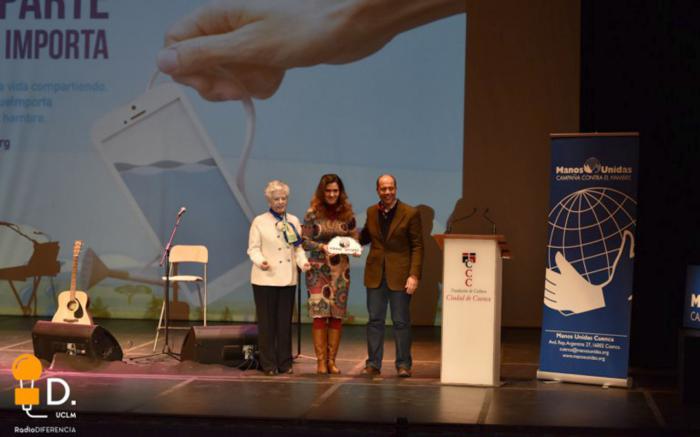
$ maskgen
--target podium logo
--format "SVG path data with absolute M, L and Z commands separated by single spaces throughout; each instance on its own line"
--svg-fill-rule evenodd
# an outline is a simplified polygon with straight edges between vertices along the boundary
M 462 261 L 468 269 L 473 264 L 476 262 L 476 253 L 463 253 L 462 256 Z
M 473 270 L 473 266 L 476 262 L 476 253 L 468 252 L 462 254 L 462 263 L 464 263 L 466 267 L 465 272 L 465 285 L 468 287 L 472 287 L 474 278 Z
M 38 358 L 31 354 L 22 354 L 13 361 L 12 368 L 12 374 L 15 380 L 19 382 L 19 386 L 14 389 L 15 399 L 15 405 L 20 406 L 30 418 L 47 418 L 47 415 L 33 414 L 31 412 L 33 406 L 40 405 L 40 389 L 34 385 L 41 378 L 42 366 Z M 67 382 L 61 378 L 52 378 L 46 379 L 46 405 L 53 406 L 63 405 L 67 402 L 70 395 L 70 388 Z M 55 394 L 54 385 L 61 385 L 64 393 L 62 398 L 56 400 L 53 395 Z M 56 417 L 68 417 L 69 413 L 61 412 L 57 412 Z M 70 405 L 76 405 L 76 401 L 72 400 Z M 75 417 L 75 413 L 71 413 L 69 417 Z

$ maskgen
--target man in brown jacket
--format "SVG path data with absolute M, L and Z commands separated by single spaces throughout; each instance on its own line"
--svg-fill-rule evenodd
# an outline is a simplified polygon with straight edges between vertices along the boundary
M 377 192 L 381 202 L 368 208 L 366 222 L 361 234 L 361 244 L 371 244 L 365 267 L 364 283 L 367 288 L 367 305 L 369 316 L 367 328 L 368 356 L 363 374 L 378 375 L 382 366 L 384 334 L 387 306 L 390 306 L 393 325 L 393 333 L 396 345 L 396 369 L 400 377 L 410 377 L 412 364 L 411 351 L 410 302 L 413 294 L 417 288 L 421 272 L 423 251 L 420 216 L 417 209 L 399 201 L 396 196 L 397 187 L 396 180 L 392 175 L 385 174 L 377 179 Z

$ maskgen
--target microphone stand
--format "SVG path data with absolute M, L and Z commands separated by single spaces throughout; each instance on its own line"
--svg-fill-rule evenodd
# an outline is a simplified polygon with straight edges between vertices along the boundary
M 302 280 L 301 273 L 301 269 L 297 268 L 298 277 L 297 286 L 297 354 L 292 358 L 295 359 L 301 356 L 301 284 Z
M 482 217 L 492 225 L 492 234 L 495 235 L 496 233 L 496 223 L 490 218 L 488 214 L 489 212 L 489 208 L 486 208 L 484 212 L 483 213 Z
M 163 349 L 163 353 L 177 359 L 180 359 L 175 353 L 171 351 L 169 341 L 169 299 L 170 277 L 170 270 L 169 257 L 173 241 L 179 225 L 182 219 L 183 214 L 179 213 L 177 217 L 168 242 L 165 247 L 160 262 L 160 266 L 164 267 L 165 273 L 164 295 L 165 311 L 165 344 Z
M 445 234 L 451 234 L 454 224 L 463 221 L 467 220 L 476 214 L 477 210 L 477 208 L 473 208 L 473 209 L 470 214 L 460 216 L 456 218 L 450 218 L 447 225 Z
M 453 219 L 449 218 L 445 233 L 450 234 L 452 233 L 453 225 L 456 223 L 467 220 L 474 216 L 478 211 L 477 207 L 472 209 L 471 213 Z M 489 216 L 490 209 L 486 207 L 482 214 L 482 218 L 490 224 L 491 228 L 492 234 L 496 235 L 496 223 Z

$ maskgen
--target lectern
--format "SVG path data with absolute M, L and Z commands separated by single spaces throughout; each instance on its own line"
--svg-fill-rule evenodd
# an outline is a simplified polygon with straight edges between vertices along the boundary
M 496 386 L 500 384 L 500 351 L 502 260 L 511 258 L 503 235 L 485 235 L 439 234 L 434 237 L 443 251 L 442 343 L 441 362 L 441 383 L 487 386 Z

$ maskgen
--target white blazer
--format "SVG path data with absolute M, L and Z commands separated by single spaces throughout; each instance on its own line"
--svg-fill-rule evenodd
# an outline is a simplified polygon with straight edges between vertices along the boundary
M 249 244 L 247 252 L 252 262 L 251 283 L 256 285 L 273 286 L 288 286 L 297 284 L 297 267 L 302 268 L 308 261 L 304 250 L 301 245 L 295 247 L 288 244 L 285 240 L 282 231 L 277 229 L 277 219 L 269 212 L 256 216 L 251 225 L 249 236 Z M 298 217 L 287 213 L 287 221 L 295 226 L 301 237 L 302 229 Z M 260 267 L 265 260 L 270 266 L 268 270 L 262 270 Z

